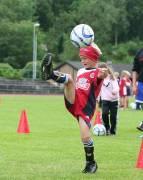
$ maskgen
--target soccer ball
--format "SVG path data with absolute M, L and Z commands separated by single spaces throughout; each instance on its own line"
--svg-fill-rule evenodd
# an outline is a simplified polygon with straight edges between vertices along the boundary
M 93 134 L 97 136 L 102 136 L 106 135 L 106 129 L 104 125 L 102 124 L 96 124 L 93 128 Z
M 132 108 L 131 109 L 135 110 L 136 108 L 136 103 L 132 102 L 128 105 Z
M 89 46 L 94 40 L 94 32 L 93 30 L 89 25 L 85 24 L 80 24 L 76 26 L 75 26 L 71 32 L 70 37 L 70 39 L 72 43 L 74 46 L 79 48 Z

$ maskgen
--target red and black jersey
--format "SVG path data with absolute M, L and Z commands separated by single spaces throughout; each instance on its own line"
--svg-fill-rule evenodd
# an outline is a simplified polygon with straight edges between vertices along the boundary
M 89 122 L 91 119 L 94 113 L 96 104 L 96 98 L 98 97 L 102 84 L 103 80 L 98 78 L 99 69 L 87 69 L 83 68 L 79 70 L 77 74 L 75 92 L 75 102 L 68 110 L 77 118 L 80 116 L 85 120 Z

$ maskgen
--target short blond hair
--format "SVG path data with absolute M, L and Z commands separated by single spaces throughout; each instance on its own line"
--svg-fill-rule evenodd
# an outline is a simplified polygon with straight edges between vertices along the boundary
M 116 78 L 119 77 L 120 73 L 119 75 L 119 72 L 114 72 L 114 75 Z
M 121 73 L 121 77 L 127 76 L 126 75 L 130 77 L 131 75 L 131 73 L 129 71 L 125 70 L 124 69 Z

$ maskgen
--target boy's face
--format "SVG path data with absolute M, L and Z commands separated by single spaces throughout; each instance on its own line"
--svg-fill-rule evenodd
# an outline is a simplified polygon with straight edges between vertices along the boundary
M 82 64 L 84 68 L 95 68 L 97 63 L 98 62 L 95 62 L 91 60 L 88 58 L 80 56 L 81 61 L 81 65 Z

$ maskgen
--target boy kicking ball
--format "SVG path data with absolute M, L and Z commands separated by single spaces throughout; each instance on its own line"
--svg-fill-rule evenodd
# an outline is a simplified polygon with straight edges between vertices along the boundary
M 81 64 L 84 66 L 77 73 L 76 82 L 74 82 L 70 74 L 66 74 L 56 71 L 53 70 L 52 59 L 52 54 L 48 53 L 43 59 L 41 66 L 42 74 L 42 79 L 44 80 L 53 79 L 55 82 L 64 84 L 64 95 L 65 105 L 68 111 L 76 118 L 79 125 L 81 140 L 82 141 L 85 153 L 86 163 L 85 167 L 82 172 L 85 173 L 95 173 L 97 169 L 98 168 L 97 163 L 94 157 L 94 146 L 90 131 L 91 125 L 91 120 L 94 113 L 95 108 L 96 104 L 96 100 L 99 94 L 103 80 L 107 75 L 107 71 L 105 68 L 101 69 L 97 68 L 97 63 L 100 57 L 101 53 L 100 49 L 98 47 L 88 46 L 84 48 L 80 48 L 79 53 L 80 58 L 81 60 Z

